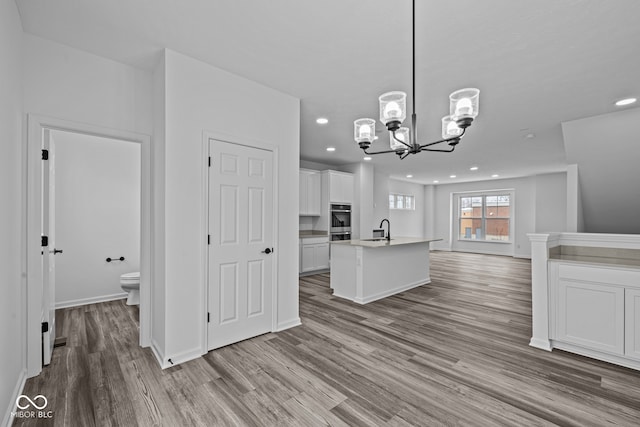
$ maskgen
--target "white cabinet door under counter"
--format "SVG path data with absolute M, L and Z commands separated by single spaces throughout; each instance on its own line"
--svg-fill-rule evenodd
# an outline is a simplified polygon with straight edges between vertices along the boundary
M 304 236 L 300 236 L 300 273 L 305 273 L 323 270 L 327 270 L 329 267 L 329 239 L 326 234 L 323 236 L 312 235 Z
M 440 239 L 426 239 L 398 237 L 391 240 L 355 240 L 331 243 L 331 272 L 330 283 L 334 295 L 353 301 L 360 304 L 365 304 L 430 282 L 429 253 L 429 243 Z

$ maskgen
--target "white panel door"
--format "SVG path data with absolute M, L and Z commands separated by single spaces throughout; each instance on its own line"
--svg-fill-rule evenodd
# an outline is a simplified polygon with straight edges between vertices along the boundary
M 635 359 L 640 360 L 640 289 L 625 289 L 625 296 L 625 355 Z
M 272 277 L 274 260 L 273 249 L 273 153 L 262 149 L 210 139 L 209 146 L 211 165 L 209 172 L 209 226 L 210 238 L 208 292 L 209 321 L 208 326 L 208 349 L 214 349 L 272 331 Z
M 607 352 L 618 355 L 624 355 L 624 288 L 620 287 L 594 283 L 587 283 L 560 279 L 558 290 L 558 329 L 557 340 L 565 342 L 580 345 L 584 347 Z
M 43 129 L 43 148 L 48 154 L 48 159 L 42 161 L 42 235 L 47 236 L 48 246 L 42 248 L 42 276 L 43 280 L 42 321 L 48 324 L 47 332 L 43 332 L 43 365 L 49 365 L 51 361 L 55 338 L 55 256 L 58 252 L 55 248 L 55 145 L 50 129 Z

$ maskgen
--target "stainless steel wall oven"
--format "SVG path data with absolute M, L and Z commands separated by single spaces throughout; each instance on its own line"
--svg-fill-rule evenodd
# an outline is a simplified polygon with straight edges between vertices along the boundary
M 341 240 L 351 240 L 351 205 L 345 204 L 331 204 L 330 213 L 330 236 L 332 241 Z

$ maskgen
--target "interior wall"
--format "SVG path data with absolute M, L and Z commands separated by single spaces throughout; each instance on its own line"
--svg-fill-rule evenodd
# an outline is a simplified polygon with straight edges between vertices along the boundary
M 126 65 L 28 34 L 24 34 L 24 112 L 31 114 L 36 114 L 49 117 L 151 135 L 153 130 L 152 125 L 152 74 Z
M 444 240 L 432 243 L 431 248 L 439 250 L 451 250 L 450 232 L 452 219 L 451 204 L 452 194 L 479 191 L 488 191 L 506 189 L 513 189 L 515 193 L 514 217 L 515 223 L 514 237 L 511 244 L 476 242 L 463 242 L 462 250 L 472 252 L 508 255 L 527 258 L 531 257 L 531 249 L 527 234 L 537 231 L 536 218 L 536 212 L 543 209 L 547 210 L 541 218 L 540 227 L 559 227 L 563 232 L 566 226 L 566 173 L 555 173 L 546 175 L 518 178 L 441 185 L 435 186 L 434 195 L 434 208 L 435 216 L 433 237 Z M 452 236 L 453 240 L 458 237 Z
M 297 227 L 291 225 L 298 223 L 299 149 L 300 103 L 297 99 L 170 50 L 165 50 L 165 109 L 165 214 L 165 276 L 166 308 L 164 357 L 187 358 L 202 354 L 206 315 L 203 310 L 204 260 L 205 249 L 202 242 L 207 230 L 203 228 L 205 211 L 203 191 L 203 184 L 206 174 L 203 161 L 203 131 L 247 141 L 260 141 L 280 149 L 276 156 L 279 168 L 276 193 L 278 210 L 277 252 L 278 298 L 276 309 L 278 328 L 285 328 L 299 324 L 298 307 L 298 265 L 289 261 L 298 259 L 299 244 Z
M 378 229 L 382 219 L 389 218 L 389 176 L 384 173 L 374 171 L 373 182 L 374 182 L 373 187 L 374 194 L 373 195 L 373 214 L 371 218 L 371 224 L 368 226 L 370 234 L 372 229 Z M 362 227 L 367 227 L 365 223 Z
M 408 195 L 414 196 L 415 210 L 409 210 L 389 209 L 389 218 L 392 225 L 392 237 L 397 236 L 423 238 L 425 235 L 424 229 L 425 217 L 425 202 L 424 185 L 405 181 L 389 179 L 389 193 Z
M 166 303 L 165 274 L 165 194 L 165 147 L 166 125 L 166 88 L 165 57 L 163 54 L 153 73 L 153 131 L 154 139 L 151 151 L 151 174 L 154 185 L 151 197 L 151 204 L 154 214 L 153 229 L 151 235 L 151 245 L 154 250 L 154 256 L 151 260 L 151 268 L 153 280 L 151 299 L 151 347 L 155 352 L 164 351 L 166 340 L 165 319 Z M 156 354 L 157 359 L 164 360 L 164 354 Z
M 352 232 L 351 239 L 369 238 L 373 237 L 369 225 L 372 221 L 373 193 L 374 193 L 373 180 L 374 168 L 372 164 L 360 162 L 341 166 L 340 171 L 347 172 L 354 174 L 354 199 L 352 207 L 351 232 Z
M 55 163 L 55 246 L 65 251 L 56 256 L 56 286 L 55 299 L 56 307 L 66 307 L 126 297 L 125 293 L 120 286 L 120 275 L 140 270 L 140 195 L 141 162 L 140 144 L 53 130 L 54 150 L 50 159 Z M 124 255 L 125 261 L 106 262 L 106 257 L 117 258 Z
M 423 185 L 424 193 L 424 210 L 425 214 L 424 221 L 424 238 L 431 238 L 434 236 L 435 224 L 435 186 L 431 185 Z
M 552 174 L 537 175 L 535 178 L 536 192 L 536 200 L 535 229 L 535 233 L 550 232 L 557 232 L 566 231 L 567 227 L 567 173 L 556 173 Z
M 24 355 L 26 343 L 25 336 L 26 326 L 25 289 L 22 277 L 21 256 L 22 251 L 21 234 L 24 226 L 21 215 L 23 199 L 21 195 L 22 135 L 22 29 L 19 15 L 14 0 L 1 0 L 0 5 L 0 95 L 0 146 L 2 150 L 0 157 L 0 198 L 2 205 L 0 212 L 0 289 L 1 296 L 0 301 L 0 363 L 0 420 L 3 425 L 8 425 L 11 410 L 15 409 L 15 400 L 25 377 Z
M 637 219 L 637 213 L 640 209 L 640 185 L 638 185 L 638 160 L 640 156 L 640 146 L 637 134 L 637 125 L 640 121 L 640 107 L 622 109 L 613 113 L 584 118 L 562 123 L 562 128 L 567 161 L 571 164 L 576 164 L 579 170 L 578 185 L 583 224 L 583 231 L 595 233 L 640 234 L 640 223 Z

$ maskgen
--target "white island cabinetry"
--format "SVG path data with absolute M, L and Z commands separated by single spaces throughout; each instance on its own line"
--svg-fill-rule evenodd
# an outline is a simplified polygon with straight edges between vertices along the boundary
M 424 239 L 399 237 L 388 241 L 355 240 L 340 242 L 332 242 L 331 249 L 331 272 L 330 283 L 334 295 L 360 304 L 364 304 L 411 289 L 421 285 L 430 283 L 429 243 L 441 239 Z

